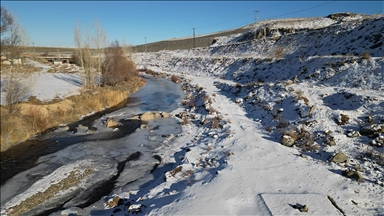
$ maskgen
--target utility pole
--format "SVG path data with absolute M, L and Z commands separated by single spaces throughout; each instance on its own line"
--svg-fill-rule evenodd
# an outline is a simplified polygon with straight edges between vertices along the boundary
M 35 53 L 34 42 L 32 42 L 33 46 L 33 59 L 35 57 Z
M 145 52 L 147 52 L 147 47 L 146 42 L 147 44 L 146 40 L 146 36 L 145 38 Z
M 255 24 L 257 21 L 258 16 L 257 16 L 259 12 L 260 11 L 254 11 L 255 15 Z
M 195 41 L 195 29 L 197 28 L 193 28 L 193 48 L 197 47 L 196 46 Z

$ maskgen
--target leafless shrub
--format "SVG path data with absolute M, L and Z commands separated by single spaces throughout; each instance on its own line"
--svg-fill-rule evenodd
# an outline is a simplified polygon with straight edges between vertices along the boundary
M 183 99 L 182 104 L 183 106 L 187 106 L 189 102 L 190 101 L 184 100 Z
M 272 127 L 270 126 L 268 126 L 264 129 L 268 132 L 272 132 Z
M 184 171 L 182 176 L 185 177 L 189 177 L 193 175 L 194 173 L 194 171 L 192 170 L 186 170 L 185 173 Z
M 234 153 L 230 151 L 229 150 L 226 154 L 227 158 L 228 157 L 232 155 L 234 155 Z
M 366 52 L 362 53 L 360 57 L 363 59 L 370 59 L 371 57 L 371 56 L 369 51 L 364 51 Z
M 211 127 L 212 129 L 216 129 L 219 128 L 219 119 L 215 117 L 215 118 L 212 119 L 212 122 Z
M 209 101 L 208 100 L 211 98 L 207 95 L 204 95 L 203 99 L 202 97 L 202 101 L 205 103 Z
M 182 82 L 180 78 L 181 77 L 175 76 L 177 75 L 172 75 L 171 77 L 171 81 L 178 84 Z
M 274 57 L 278 59 L 282 58 L 285 54 L 284 47 L 282 46 L 280 46 L 276 48 L 274 55 Z
M 217 113 L 217 110 L 211 107 L 210 106 L 209 113 L 211 116 L 212 114 Z
M 33 85 L 34 81 L 29 74 L 15 73 L 17 72 L 12 71 L 12 65 L 8 74 L 7 72 L 5 87 L 6 94 L 5 95 L 5 100 L 6 108 L 7 106 L 9 112 L 16 112 L 17 110 L 17 104 L 22 101 L 28 98 L 28 95 L 30 91 L 31 86 Z M 17 71 L 20 65 L 15 65 Z
M 337 120 L 337 124 L 339 125 L 343 125 L 347 124 L 350 118 L 346 115 L 344 114 L 340 114 L 340 118 L 338 119 Z
M 295 98 L 298 100 L 303 100 L 306 106 L 309 106 L 309 102 L 308 97 L 307 99 L 304 95 L 304 91 L 300 90 L 297 90 L 296 93 Z
M 278 120 L 278 123 L 279 121 L 278 125 L 275 127 L 281 129 L 285 128 L 289 126 L 289 121 L 285 119 Z M 280 114 L 279 116 L 281 116 Z
M 298 132 L 294 129 L 290 128 L 292 129 L 286 130 L 283 132 L 283 135 L 287 135 L 293 139 L 293 140 L 297 140 L 299 136 Z
M 109 48 L 105 49 L 105 59 L 102 66 L 103 85 L 116 85 L 120 83 L 128 81 L 134 76 L 138 76 L 138 72 L 133 62 L 128 59 L 124 56 L 124 50 L 116 40 Z
M 181 125 L 188 125 L 190 123 L 189 119 L 185 117 L 181 123 Z

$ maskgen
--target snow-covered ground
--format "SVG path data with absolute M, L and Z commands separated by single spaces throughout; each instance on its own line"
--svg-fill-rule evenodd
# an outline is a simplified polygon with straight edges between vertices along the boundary
M 183 131 L 178 138 L 153 151 L 162 159 L 156 168 L 164 173 L 152 172 L 151 177 L 120 187 L 107 196 L 90 206 L 82 208 L 67 205 L 65 209 L 51 215 L 130 215 L 135 213 L 149 215 L 384 215 L 384 151 L 382 145 L 384 138 L 384 16 L 362 16 L 358 15 L 335 18 L 296 19 L 264 21 L 258 25 L 251 26 L 247 33 L 216 38 L 216 43 L 207 48 L 135 54 L 133 60 L 138 67 L 150 69 L 168 76 L 177 75 L 183 79 L 182 87 L 186 95 L 181 106 L 170 113 L 181 122 Z M 34 188 L 48 188 L 46 182 L 60 182 L 52 173 L 39 181 L 25 192 L 23 200 L 33 193 Z M 77 162 L 59 168 L 56 172 L 71 172 L 67 169 L 78 170 L 82 162 L 80 157 Z M 16 201 L 12 200 L 5 205 L 8 210 Z M 284 139 L 294 140 L 291 144 L 281 144 Z M 369 56 L 363 57 L 364 52 L 369 52 Z M 346 176 L 349 169 L 351 176 Z M 63 173 L 62 178 L 68 177 Z
M 79 73 L 65 73 L 61 72 L 55 73 L 48 73 L 48 70 L 53 67 L 34 61 L 26 62 L 36 67 L 42 67 L 41 71 L 37 72 L 31 73 L 27 80 L 23 79 L 22 78 L 21 82 L 28 90 L 27 94 L 22 98 L 24 102 L 31 96 L 35 96 L 37 100 L 44 101 L 48 101 L 52 100 L 56 98 L 62 98 L 67 97 L 71 95 L 80 93 L 80 89 L 82 85 L 82 81 L 81 77 Z M 6 96 L 7 78 L 6 74 L 2 73 L 1 80 L 1 105 L 5 105 L 6 101 L 5 100 Z

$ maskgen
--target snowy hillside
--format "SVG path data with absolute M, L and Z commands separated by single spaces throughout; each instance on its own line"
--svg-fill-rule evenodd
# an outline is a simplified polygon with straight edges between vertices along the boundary
M 315 18 L 265 20 L 248 26 L 245 33 L 216 38 L 214 43 L 206 48 L 133 54 L 132 59 L 139 69 L 146 69 L 148 74 L 167 78 L 179 84 L 175 88 L 181 87 L 184 95 L 178 108 L 161 104 L 162 109 L 167 106 L 171 118 L 148 121 L 130 135 L 122 139 L 85 141 L 41 158 L 35 167 L 12 178 L 2 188 L 2 214 L 14 215 L 18 212 L 50 212 L 50 216 L 67 215 L 291 215 L 384 215 L 384 15 L 369 16 L 344 13 Z M 150 104 L 163 94 L 155 94 L 164 90 L 164 95 L 172 95 L 178 91 L 153 79 L 152 84 L 140 97 L 149 96 L 142 104 L 150 106 L 146 111 L 163 111 Z M 108 180 L 111 184 L 109 194 L 99 199 L 100 192 L 91 189 L 93 184 Z M 128 108 L 108 115 L 124 121 L 133 118 Z M 42 177 L 31 183 L 25 179 L 40 171 Z M 92 195 L 99 198 L 86 206 L 87 197 Z M 16 188 L 21 188 L 18 197 L 8 197 Z M 134 149 L 135 160 L 123 160 Z M 115 132 L 96 123 L 101 132 Z M 43 172 L 43 167 L 55 165 L 49 172 Z M 165 131 L 161 128 L 165 125 L 172 128 Z M 52 187 L 60 189 L 52 194 Z M 64 134 L 68 132 L 64 130 L 57 133 Z
M 194 171 L 197 178 L 201 174 L 193 164 L 206 153 L 217 160 L 216 173 L 222 173 L 216 179 L 193 184 L 190 189 L 179 189 L 184 192 L 159 207 L 155 204 L 146 210 L 154 214 L 301 214 L 293 208 L 284 209 L 283 203 L 304 196 L 307 203 L 317 194 L 325 195 L 318 202 L 328 195 L 334 198 L 344 212 L 328 208 L 329 199 L 324 201 L 323 212 L 311 211 L 315 214 L 383 215 L 384 175 L 384 92 L 384 15 L 371 16 L 348 14 L 335 14 L 323 18 L 271 20 L 254 24 L 246 33 L 216 38 L 215 43 L 207 48 L 135 54 L 134 61 L 140 67 L 167 74 L 179 75 L 198 87 L 191 94 L 194 99 L 193 105 L 187 103 L 186 110 L 192 117 L 190 122 L 200 122 L 205 118 L 226 120 L 222 128 L 228 135 L 207 131 L 205 136 L 200 134 L 198 141 L 183 147 L 190 150 L 178 164 L 185 169 Z M 163 199 L 168 196 L 154 193 L 162 188 L 172 188 L 175 183 L 167 179 L 166 185 L 158 186 L 149 191 L 142 203 L 150 203 L 154 200 Z M 212 104 L 195 105 L 200 92 L 213 98 Z M 214 106 L 218 113 L 212 115 L 199 111 L 201 106 L 207 108 Z M 189 145 L 210 147 L 211 151 L 194 150 Z M 233 152 L 235 156 L 228 157 L 228 161 L 221 156 Z M 186 126 L 186 131 L 193 131 L 192 126 Z M 181 192 L 174 185 L 176 194 Z M 224 166 L 221 160 L 231 165 Z

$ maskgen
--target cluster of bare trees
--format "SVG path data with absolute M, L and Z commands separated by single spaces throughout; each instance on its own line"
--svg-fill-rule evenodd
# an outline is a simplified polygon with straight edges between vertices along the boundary
M 5 103 L 7 107 L 9 112 L 15 112 L 16 104 L 27 97 L 27 94 L 32 81 L 27 74 L 18 73 L 20 65 L 24 61 L 21 61 L 21 56 L 26 50 L 28 46 L 28 39 L 25 31 L 18 23 L 13 15 L 9 11 L 2 7 L 0 7 L 1 11 L 1 24 L 0 28 L 1 32 L 1 55 L 6 57 L 10 60 L 11 64 L 8 70 L 2 70 L 2 78 L 1 82 L 4 89 L 6 93 L 5 98 Z M 14 61 L 16 64 L 12 65 Z
M 80 65 L 83 70 L 83 86 L 86 90 L 97 86 L 108 85 L 115 85 L 120 82 L 127 81 L 131 75 L 133 75 L 136 70 L 133 63 L 130 60 L 131 46 L 126 45 L 124 39 L 121 47 L 117 40 L 108 46 L 108 41 L 107 36 L 99 23 L 95 20 L 92 32 L 88 27 L 85 32 L 85 38 L 83 35 L 80 26 L 76 24 L 75 31 L 75 42 L 76 46 L 75 61 Z
M 76 24 L 75 31 L 75 43 L 77 48 L 75 55 L 75 61 L 82 67 L 83 71 L 83 87 L 87 89 L 96 87 L 101 84 L 100 74 L 102 65 L 103 57 L 103 50 L 107 45 L 107 36 L 101 27 L 99 23 L 95 21 L 93 34 L 88 27 L 86 30 L 85 37 L 83 36 L 80 26 Z

